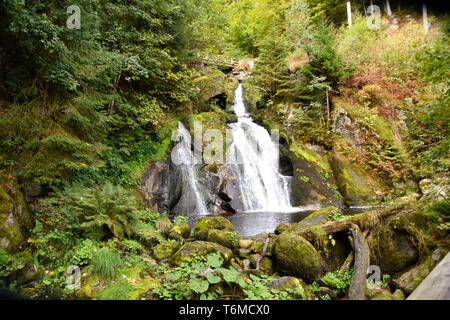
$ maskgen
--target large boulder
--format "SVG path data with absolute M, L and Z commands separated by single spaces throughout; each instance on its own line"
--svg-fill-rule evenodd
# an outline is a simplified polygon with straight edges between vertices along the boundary
M 15 178 L 8 176 L 6 177 L 2 175 L 0 178 L 0 247 L 8 251 L 16 250 L 25 240 L 28 232 L 32 226 L 32 222 L 25 201 L 24 197 Z
M 220 245 L 216 243 L 203 241 L 195 241 L 187 243 L 180 248 L 172 257 L 169 261 L 171 265 L 179 265 L 193 257 L 199 256 L 203 256 L 207 255 L 211 253 L 220 253 L 226 264 L 230 261 L 233 254 L 230 249 Z
M 169 239 L 178 240 L 180 241 L 184 239 L 189 238 L 191 231 L 190 225 L 186 223 L 182 223 L 180 224 L 175 224 L 170 227 L 167 231 L 167 236 Z
M 379 224 L 373 231 L 371 235 L 368 239 L 368 244 L 370 248 L 371 255 L 370 259 L 372 264 L 378 265 L 382 271 L 389 274 L 393 274 L 401 271 L 415 264 L 423 252 L 424 248 L 423 238 L 420 233 L 408 220 L 404 215 L 400 214 L 388 219 L 385 224 Z
M 316 280 L 320 277 L 322 270 L 320 262 L 320 256 L 314 247 L 305 239 L 296 232 L 285 232 L 278 236 L 274 243 L 273 250 L 273 256 L 280 271 L 287 274 L 301 277 L 301 278 L 311 282 Z
M 195 239 L 217 243 L 234 250 L 238 248 L 239 244 L 239 239 L 237 235 L 234 230 L 232 223 L 227 219 L 223 217 L 207 217 L 197 221 L 194 228 L 194 233 Z
M 176 251 L 179 247 L 179 242 L 175 241 L 165 241 L 153 247 L 153 255 L 157 260 L 161 260 L 170 258 Z

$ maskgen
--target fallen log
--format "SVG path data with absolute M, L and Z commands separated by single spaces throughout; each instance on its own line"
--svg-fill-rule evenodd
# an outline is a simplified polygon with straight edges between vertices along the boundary
M 450 300 L 450 254 L 447 254 L 444 258 L 433 270 L 420 284 L 406 300 Z
M 304 227 L 297 231 L 298 234 L 309 240 L 313 239 L 319 227 L 321 233 L 326 235 L 348 230 L 351 226 L 353 224 L 357 225 L 361 230 L 371 229 L 381 220 L 402 211 L 414 208 L 419 195 L 414 194 L 397 199 L 393 205 L 383 208 L 379 208 L 336 221 L 332 221 L 318 226 L 310 226 Z
M 351 236 L 349 236 L 350 242 L 353 248 L 355 259 L 353 272 L 349 288 L 348 296 L 349 300 L 366 300 L 365 292 L 367 277 L 367 270 L 369 266 L 370 254 L 369 248 L 365 238 L 360 229 L 357 225 L 353 224 L 350 227 Z
M 344 262 L 340 268 L 339 271 L 340 274 L 344 274 L 344 273 L 351 265 L 353 261 L 354 257 L 354 251 L 352 250 L 349 254 Z M 363 232 L 364 237 L 367 237 L 369 230 L 367 230 Z M 350 241 L 351 243 L 351 240 Z

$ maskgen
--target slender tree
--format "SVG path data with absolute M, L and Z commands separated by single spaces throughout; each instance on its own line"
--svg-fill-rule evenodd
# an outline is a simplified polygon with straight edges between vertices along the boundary
M 347 7 L 348 23 L 350 29 L 352 25 L 351 7 L 351 5 L 350 1 L 347 1 Z
M 423 19 L 424 33 L 427 34 L 428 32 L 428 26 L 427 9 L 426 4 L 427 3 L 423 2 L 423 7 L 422 5 L 423 13 Z
M 392 14 L 391 8 L 389 0 L 386 0 L 386 7 L 388 16 L 391 16 Z

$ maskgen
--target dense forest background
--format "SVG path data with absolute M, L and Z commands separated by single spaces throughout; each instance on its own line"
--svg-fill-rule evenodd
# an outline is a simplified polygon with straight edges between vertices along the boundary
M 169 219 L 147 208 L 136 190 L 149 163 L 167 159 L 171 145 L 171 136 L 179 119 L 191 124 L 192 116 L 201 114 L 213 123 L 220 122 L 225 113 L 216 100 L 210 98 L 211 87 L 225 75 L 223 67 L 203 64 L 201 59 L 255 61 L 255 70 L 244 82 L 249 100 L 260 109 L 254 115 L 269 127 L 290 128 L 285 134 L 298 143 L 317 144 L 328 150 L 339 148 L 358 166 L 373 173 L 385 186 L 386 196 L 393 198 L 409 192 L 397 186 L 409 180 L 435 179 L 447 175 L 449 168 L 449 43 L 450 21 L 439 7 L 428 6 L 430 29 L 425 35 L 422 23 L 422 7 L 406 1 L 391 3 L 395 22 L 383 12 L 380 29 L 371 30 L 366 26 L 365 1 L 352 1 L 353 26 L 347 27 L 346 1 L 328 0 L 190 0 L 68 1 L 6 0 L 0 6 L 0 171 L 1 227 L 0 270 L 5 287 L 30 297 L 73 297 L 65 285 L 67 266 L 72 265 L 91 266 L 110 281 L 98 298 L 140 297 L 154 278 L 146 278 L 142 288 L 117 280 L 114 273 L 118 266 L 128 270 L 132 279 L 141 270 L 151 268 L 143 257 L 142 238 L 164 243 L 160 225 Z M 334 133 L 331 113 L 341 106 L 366 129 L 363 146 L 356 153 Z M 77 4 L 81 10 L 81 29 L 67 29 L 67 7 Z M 22 206 L 24 211 L 13 228 L 5 222 L 13 207 Z M 430 219 L 442 222 L 442 209 L 431 210 L 427 209 Z M 179 287 L 159 291 L 159 298 L 174 297 Z M 189 294 L 198 297 L 195 282 Z M 256 285 L 243 292 L 258 292 Z M 186 221 L 179 217 L 175 225 Z

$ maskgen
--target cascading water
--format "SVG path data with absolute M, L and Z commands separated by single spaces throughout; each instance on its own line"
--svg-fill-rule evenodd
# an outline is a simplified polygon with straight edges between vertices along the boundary
M 203 196 L 204 192 L 203 187 L 199 180 L 198 167 L 194 161 L 194 155 L 191 149 L 191 136 L 189 132 L 185 127 L 182 122 L 178 122 L 178 125 L 176 133 L 176 139 L 177 143 L 172 152 L 172 163 L 175 164 L 179 174 L 175 175 L 177 181 L 172 181 L 172 185 L 175 190 L 172 194 L 176 194 L 179 196 L 176 207 L 171 210 L 173 213 L 177 213 L 177 207 L 180 208 L 183 214 L 207 214 L 208 210 Z
M 231 135 L 230 142 L 227 149 L 227 160 L 232 174 L 235 178 L 240 190 L 243 204 L 245 211 L 266 211 L 271 212 L 290 211 L 294 210 L 290 203 L 290 181 L 291 177 L 281 175 L 278 170 L 279 162 L 279 155 L 278 144 L 273 141 L 267 130 L 256 124 L 247 112 L 244 101 L 243 87 L 240 83 L 235 93 L 235 101 L 233 109 L 238 118 L 238 122 L 229 125 Z

